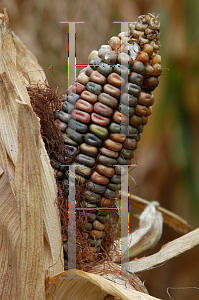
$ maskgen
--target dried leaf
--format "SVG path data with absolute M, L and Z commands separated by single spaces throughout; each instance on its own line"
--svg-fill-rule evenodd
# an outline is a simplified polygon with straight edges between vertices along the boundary
M 44 261 L 40 258 L 44 256 L 43 233 L 43 216 L 41 175 L 40 162 L 39 139 L 40 129 L 36 115 L 31 111 L 32 109 L 27 104 L 23 104 L 18 101 L 18 125 L 17 129 L 18 135 L 18 152 L 15 173 L 15 185 L 16 199 L 20 217 L 21 232 L 17 247 L 17 295 L 18 299 L 44 299 L 44 287 L 43 283 L 44 279 Z
M 3 173 L 0 179 L 0 246 L 0 299 L 4 300 L 11 299 L 16 299 L 17 281 L 17 261 L 16 259 L 17 255 L 16 251 L 20 237 L 20 216 L 17 207 L 17 203 L 12 188 L 10 184 L 10 174 L 13 166 L 7 157 L 6 149 L 0 136 L 0 162 Z
M 49 278 L 46 289 L 46 300 L 58 299 L 61 300 L 70 299 L 87 300 L 91 300 L 95 299 L 102 300 L 105 296 L 109 294 L 123 300 L 137 299 L 142 300 L 159 300 L 156 298 L 140 292 L 131 290 L 126 288 L 119 284 L 115 283 L 100 276 L 99 275 L 81 271 L 76 269 L 76 278 L 68 278 L 68 271 L 63 272 Z
M 159 204 L 158 202 L 154 201 L 148 205 L 139 217 L 140 222 L 139 223 L 139 227 L 136 231 L 132 232 L 129 236 L 121 239 L 121 243 L 129 246 L 125 251 L 129 251 L 129 259 L 155 246 L 161 237 L 162 233 L 163 222 L 162 213 L 158 212 L 156 208 Z M 112 260 L 119 262 L 120 260 L 120 241 L 116 241 L 116 252 L 114 249 L 113 253 Z
M 0 180 L 1 178 L 4 173 L 3 169 L 0 167 Z
M 199 229 L 196 229 L 191 232 L 173 241 L 168 243 L 164 246 L 162 247 L 160 251 L 153 255 L 136 260 L 133 260 L 133 261 L 129 263 L 129 268 L 130 272 L 134 273 L 144 271 L 158 266 L 166 262 L 170 259 L 175 257 L 192 248 L 199 244 Z
M 13 39 L 14 45 L 16 48 L 16 66 L 17 70 L 20 74 L 20 76 L 21 80 L 25 79 L 28 83 L 32 84 L 36 83 L 40 83 L 40 84 L 47 81 L 46 78 L 45 74 L 34 55 L 31 53 L 18 37 L 13 32 Z
M 0 130 L 2 139 L 4 144 L 6 148 L 7 153 L 11 160 L 14 164 L 15 166 L 17 159 L 17 108 L 17 104 L 15 100 L 17 96 L 14 89 L 13 85 L 10 81 L 6 73 L 5 72 L 0 74 Z M 1 61 L 1 56 L 0 59 Z
M 160 213 L 161 212 L 165 223 L 181 234 L 185 234 L 186 233 L 192 229 L 192 225 L 191 227 L 186 220 L 174 213 L 160 206 L 158 206 L 157 209 Z M 145 206 L 149 204 L 150 202 L 140 197 L 136 196 L 132 194 L 129 194 L 129 204 L 133 206 L 142 210 L 146 207 Z
M 0 226 L 1 233 L 0 238 L 0 261 L 1 265 L 0 272 L 0 299 L 44 299 L 44 283 L 45 273 L 52 274 L 63 271 L 63 258 L 59 214 L 55 202 L 57 194 L 57 189 L 53 171 L 42 139 L 40 135 L 40 127 L 39 120 L 33 111 L 30 105 L 30 100 L 26 88 L 22 83 L 15 64 L 18 56 L 18 52 L 13 50 L 13 45 L 11 30 L 10 32 L 8 17 L 1 14 L 0 19 L 0 128 Z M 31 55 L 24 55 L 24 59 L 28 57 L 27 68 L 30 64 L 34 65 L 35 59 L 31 59 Z M 39 73 L 35 78 L 42 76 Z M 35 70 L 39 67 L 35 64 Z
M 129 251 L 129 258 L 131 258 L 145 251 L 150 249 L 155 246 L 161 237 L 162 235 L 163 226 L 163 222 L 162 213 L 158 212 L 156 208 L 159 204 L 158 202 L 154 201 L 148 205 L 139 217 L 139 228 L 135 231 L 132 233 L 130 242 Z
M 12 32 L 10 27 L 9 20 L 7 12 L 7 9 L 4 9 L 4 14 L 0 14 L 0 22 L 1 26 L 0 43 L 1 45 L 8 54 L 11 60 L 14 64 L 19 75 L 22 81 L 24 80 L 29 83 L 38 83 L 38 82 L 42 83 L 46 81 L 46 77 L 44 72 L 34 55 L 33 55 L 16 35 Z
M 134 290 L 148 294 L 148 292 L 144 284 L 136 275 L 132 274 L 131 274 L 123 269 L 122 270 L 122 276 L 121 273 L 121 266 L 118 264 L 111 261 L 106 261 L 100 264 L 99 264 L 92 268 L 89 272 L 95 274 L 99 275 L 111 281 L 124 286 L 125 287 L 131 290 Z

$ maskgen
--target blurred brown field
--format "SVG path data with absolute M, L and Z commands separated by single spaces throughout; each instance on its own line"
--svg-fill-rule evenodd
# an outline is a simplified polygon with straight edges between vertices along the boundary
M 161 26 L 161 45 L 160 53 L 162 57 L 163 74 L 160 78 L 160 83 L 154 94 L 156 99 L 153 109 L 153 113 L 146 127 L 136 153 L 136 157 L 131 163 L 138 165 L 129 173 L 136 180 L 136 185 L 130 178 L 130 192 L 149 200 L 157 200 L 164 207 L 182 216 L 195 228 L 199 223 L 199 83 L 199 61 L 198 57 L 199 39 L 199 26 L 198 22 L 199 4 L 197 0 L 172 1 L 154 0 L 84 0 L 54 0 L 50 1 L 42 0 L 29 1 L 25 0 L 0 0 L 0 11 L 3 12 L 4 6 L 8 8 L 11 27 L 36 57 L 48 76 L 49 84 L 58 86 L 58 93 L 62 93 L 67 89 L 68 41 L 68 24 L 60 24 L 60 21 L 84 21 L 85 24 L 76 24 L 77 64 L 87 64 L 87 58 L 92 50 L 98 50 L 102 44 L 106 44 L 112 35 L 117 35 L 121 30 L 119 24 L 113 24 L 113 21 L 134 21 L 141 14 L 152 12 L 160 14 Z M 198 265 L 199 255 L 198 246 L 188 252 L 158 268 L 139 274 L 141 279 L 144 280 L 150 294 L 163 299 L 170 299 L 167 291 L 167 287 L 198 287 L 199 270 Z M 169 291 L 173 299 L 189 300 L 199 298 L 199 289 L 177 289 Z M 154 249 L 144 254 L 148 255 L 154 253 L 164 244 L 179 236 L 165 225 L 162 239 Z M 137 211 L 131 210 L 130 224 L 135 228 Z

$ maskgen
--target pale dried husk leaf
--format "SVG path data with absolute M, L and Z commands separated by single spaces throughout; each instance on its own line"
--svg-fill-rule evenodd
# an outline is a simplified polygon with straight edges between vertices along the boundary
M 39 65 L 37 60 L 35 57 L 27 48 L 22 42 L 19 38 L 19 37 L 14 34 L 14 32 L 12 33 L 13 37 L 13 42 L 16 49 L 16 67 L 19 74 L 21 80 L 32 84 L 35 83 L 39 83 L 41 84 L 46 81 L 46 77 L 44 72 L 40 65 Z
M 177 232 L 181 234 L 184 234 L 188 232 L 194 228 L 184 219 L 178 215 L 160 206 L 157 206 L 156 209 L 161 213 L 164 220 L 164 223 L 171 227 L 172 228 Z M 147 200 L 133 194 L 129 193 L 127 196 L 129 197 L 129 204 L 132 206 L 137 208 L 141 210 L 144 210 L 145 207 L 151 203 Z M 121 193 L 125 195 L 127 194 L 123 193 Z M 120 195 L 121 195 L 120 191 L 119 194 Z
M 189 250 L 199 244 L 199 227 L 191 232 L 181 237 L 174 240 L 174 241 L 170 242 L 163 246 L 159 252 L 148 257 L 144 257 L 140 259 L 134 260 L 129 263 L 129 268 L 130 272 L 134 273 L 143 271 L 148 270 L 161 265 L 162 264 L 175 257 Z
M 153 201 L 148 205 L 139 217 L 139 228 L 135 231 L 132 234 L 130 242 L 129 251 L 129 259 L 136 256 L 137 255 L 154 247 L 162 236 L 163 226 L 163 218 L 161 213 L 157 211 L 156 207 L 160 204 L 159 203 L 155 201 Z
M 0 251 L 0 295 L 1 299 L 17 299 L 16 295 L 17 283 L 17 248 L 18 242 L 20 238 L 20 216 L 17 208 L 17 204 L 16 199 L 10 184 L 10 176 L 14 178 L 14 166 L 10 160 L 8 160 L 5 146 L 0 137 L 0 160 L 1 166 L 0 191 L 0 246 L 1 244 Z
M 128 251 L 128 258 L 131 259 L 137 255 L 141 253 L 154 247 L 162 236 L 163 224 L 163 219 L 162 214 L 155 208 L 160 204 L 156 201 L 152 201 L 154 202 L 149 203 L 139 217 L 139 228 L 133 232 L 127 237 L 123 237 L 120 241 L 129 247 L 125 250 Z M 120 261 L 120 242 L 118 239 L 115 243 L 115 248 L 112 255 L 112 260 L 118 262 Z
M 14 46 L 7 16 L 0 15 L 0 42 L 1 40 L 0 62 L 0 158 L 1 173 L 0 180 L 0 245 L 4 245 L 0 248 L 0 299 L 45 299 L 44 290 L 44 283 L 45 273 L 54 274 L 63 270 L 60 224 L 58 209 L 55 203 L 57 192 L 56 182 L 44 144 L 40 134 L 40 125 L 38 117 L 34 113 L 30 104 L 30 100 L 26 88 L 22 83 L 17 68 L 20 68 L 20 63 L 15 64 L 19 56 Z M 31 61 L 31 55 L 26 65 L 27 69 L 30 64 L 34 65 L 35 59 Z M 40 71 L 37 77 L 35 71 L 35 79 L 41 80 Z M 39 67 L 36 64 L 35 69 Z
M 58 299 L 61 300 L 69 299 L 71 300 L 75 299 L 82 300 L 92 300 L 94 299 L 103 300 L 104 297 L 109 294 L 123 300 L 135 299 L 144 300 L 156 300 L 158 299 L 147 294 L 132 290 L 126 288 L 120 284 L 115 283 L 100 276 L 96 274 L 80 271 L 82 270 L 76 270 L 76 278 L 68 278 L 68 271 L 66 271 L 50 277 L 47 283 L 46 292 L 46 300 Z
M 44 299 L 44 287 L 42 283 L 44 279 L 44 262 L 40 259 L 44 256 L 43 233 L 43 218 L 41 173 L 40 162 L 40 144 L 39 137 L 40 129 L 36 115 L 32 111 L 31 107 L 27 104 L 23 103 L 23 104 L 18 101 L 18 122 L 17 127 L 18 139 L 17 160 L 15 170 L 15 193 L 19 215 L 20 215 L 20 238 L 17 245 L 17 270 L 18 274 L 17 279 L 17 295 L 19 299 Z M 35 266 L 33 270 L 32 266 Z
M 104 263 L 98 264 L 92 268 L 89 272 L 92 273 L 99 275 L 106 279 L 110 280 L 112 282 L 116 283 L 125 287 L 131 290 L 134 290 L 148 294 L 148 292 L 143 282 L 134 274 L 129 273 L 129 272 L 124 270 L 124 268 L 121 269 L 121 265 L 112 261 L 105 261 Z
M 46 81 L 46 77 L 44 72 L 42 68 L 38 63 L 36 58 L 26 47 L 15 33 L 11 31 L 9 24 L 9 20 L 6 8 L 4 14 L 0 14 L 0 22 L 2 23 L 1 28 L 1 32 L 0 43 L 4 42 L 4 50 L 9 52 L 10 58 L 16 67 L 18 75 L 19 75 L 21 80 L 30 83 L 38 83 L 38 82 L 42 83 Z

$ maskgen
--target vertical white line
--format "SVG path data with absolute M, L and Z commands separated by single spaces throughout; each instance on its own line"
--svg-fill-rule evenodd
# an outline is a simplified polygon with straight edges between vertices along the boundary
M 125 84 L 129 83 L 128 82 L 128 76 L 129 66 L 129 62 L 126 62 L 122 57 L 121 61 L 121 65 L 125 66 L 126 67 L 128 68 L 126 70 L 122 70 L 122 67 L 121 70 L 121 77 L 125 80 Z M 121 22 L 121 32 L 128 32 L 129 28 L 128 30 L 128 24 L 130 23 L 126 22 Z M 125 85 L 122 87 L 121 85 L 121 97 L 124 90 Z M 129 116 L 127 113 L 127 126 L 129 126 Z M 125 112 L 124 114 L 123 110 L 121 106 L 121 114 L 125 115 Z M 125 129 L 124 130 L 123 132 L 122 128 L 121 126 L 121 133 L 124 133 Z M 121 121 L 121 125 L 125 125 L 125 123 Z M 123 37 L 121 40 L 121 43 L 123 43 Z M 129 108 L 128 109 L 129 111 Z
M 129 237 L 128 239 L 129 233 L 129 225 L 128 218 L 129 208 L 128 189 L 128 165 L 122 165 L 121 168 L 121 276 L 124 269 L 125 270 L 129 270 Z
M 59 23 L 68 23 L 68 64 L 68 87 L 73 84 L 76 79 L 76 24 L 79 23 L 83 23 L 85 22 L 77 21 L 72 22 L 68 21 L 62 21 Z M 71 136 L 71 130 L 72 130 L 69 125 L 68 128 L 68 135 Z M 69 116 L 69 120 L 70 118 L 70 112 L 68 112 Z M 72 129 L 75 130 L 76 132 L 76 129 Z M 75 118 L 74 118 L 75 120 L 77 119 Z M 75 90 L 76 92 L 76 89 Z
M 129 270 L 129 215 L 129 210 L 128 187 L 128 165 L 122 165 L 121 168 L 121 208 L 120 212 L 121 220 L 121 275 L 122 277 L 124 271 Z M 129 83 L 128 82 L 129 60 L 127 63 L 125 59 L 121 58 L 121 65 L 127 67 L 123 70 L 121 66 L 121 77 L 125 80 L 125 84 Z M 121 118 L 120 124 L 121 124 L 120 134 L 121 133 L 125 133 L 125 126 L 121 126 L 126 125 L 129 126 L 129 116 L 127 113 L 127 120 L 128 121 L 124 122 Z M 121 25 L 121 32 L 129 32 L 129 30 L 128 26 L 129 22 L 113 22 L 116 23 L 120 23 Z M 124 90 L 125 85 L 121 86 L 120 105 L 121 103 L 121 97 Z M 120 113 L 124 115 L 123 110 L 121 105 Z M 121 39 L 121 43 L 123 43 L 123 39 Z M 127 133 L 128 131 L 129 133 L 129 127 L 128 129 Z M 126 271 L 125 274 L 127 274 Z
M 64 277 L 64 279 L 69 279 L 74 278 L 78 279 L 82 277 L 76 277 L 76 184 L 75 165 L 69 165 L 69 184 L 68 207 L 68 277 Z M 76 77 L 76 23 L 85 23 L 83 22 L 73 22 L 63 21 L 62 23 L 68 23 L 68 49 L 69 53 L 68 58 L 68 87 L 75 81 Z M 70 129 L 69 127 L 68 135 L 70 136 Z M 67 113 L 70 114 L 70 112 Z
M 69 208 L 68 215 L 69 219 L 68 224 L 68 273 L 69 277 L 74 277 L 76 274 L 76 213 L 75 209 L 76 209 L 75 205 L 76 197 L 76 187 L 75 182 L 76 184 L 75 175 L 75 165 L 69 165 L 69 189 L 68 204 Z
M 75 39 L 76 31 L 76 26 L 75 22 L 70 22 L 68 26 L 69 37 L 68 39 L 69 47 L 69 51 L 68 62 L 69 60 L 68 67 L 68 82 L 69 86 L 68 86 L 69 88 L 71 84 L 72 85 L 76 78 L 76 50 L 75 52 L 76 46 L 76 37 Z M 68 134 L 70 137 L 72 132 L 72 127 L 71 129 L 69 125 L 68 128 Z M 70 115 L 70 113 L 68 114 Z M 70 118 L 70 116 L 68 117 Z M 75 119 L 76 121 L 76 118 Z

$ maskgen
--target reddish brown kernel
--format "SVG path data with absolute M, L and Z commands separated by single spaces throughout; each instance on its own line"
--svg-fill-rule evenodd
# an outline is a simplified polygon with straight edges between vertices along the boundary
M 90 103 L 84 100 L 80 99 L 76 102 L 76 109 L 82 110 L 86 112 L 91 113 L 93 112 L 93 105 Z
M 99 102 L 97 102 L 97 104 L 96 102 L 94 106 L 94 110 L 97 114 L 98 113 L 103 116 L 107 117 L 111 117 L 113 113 L 113 109 Z
M 155 89 L 157 87 L 159 83 L 159 81 L 158 77 L 157 77 L 151 76 L 153 77 L 146 78 L 143 83 L 143 86 L 150 89 L 151 90 Z
M 130 125 L 135 126 L 133 127 L 137 127 L 141 125 L 142 125 L 142 120 L 140 116 L 133 115 L 130 119 L 129 121 Z
M 147 125 L 148 121 L 148 117 L 144 116 L 142 116 L 142 125 Z
M 109 84 L 105 84 L 107 85 L 104 85 L 103 90 L 104 88 L 104 92 L 112 96 L 112 97 L 119 98 L 120 96 L 120 89 L 117 88 Z
M 146 65 L 148 62 L 149 64 L 149 56 L 146 52 L 142 51 L 138 54 L 137 59 L 137 61 L 141 61 L 142 63 Z
M 152 108 L 151 106 L 149 107 L 143 106 L 145 105 L 140 105 L 138 104 L 135 109 L 135 111 L 136 115 L 141 116 L 150 116 L 152 112 Z
M 110 207 L 114 206 L 115 202 L 116 201 L 111 199 L 105 198 L 101 198 L 100 202 L 97 204 L 101 207 Z
M 105 224 L 103 224 L 97 220 L 95 220 L 92 224 L 92 228 L 95 230 L 104 230 L 105 226 Z
M 94 71 L 90 76 L 90 81 L 92 81 L 97 83 L 103 85 L 106 83 L 106 77 L 97 71 Z
M 105 166 L 101 164 L 97 164 L 95 168 L 95 169 L 98 173 L 107 177 L 112 177 L 114 175 L 115 171 L 113 168 L 106 166 Z
M 88 91 L 83 91 L 81 94 L 81 98 L 93 104 L 97 102 L 97 95 L 94 94 Z
M 108 139 L 109 138 L 114 141 L 121 143 L 123 143 L 125 141 L 126 137 L 126 135 L 125 134 L 113 133 L 109 133 Z
M 58 180 L 62 180 L 64 176 L 64 172 L 60 171 L 56 171 L 56 176 Z
M 72 113 L 72 117 L 81 122 L 86 123 L 90 123 L 90 115 L 88 113 L 78 110 L 73 110 Z
M 127 138 L 123 144 L 123 147 L 130 150 L 135 150 L 137 147 L 137 141 L 135 139 Z
M 124 115 L 119 112 L 120 111 L 115 111 L 113 115 L 112 119 L 115 123 L 120 124 L 120 123 L 122 124 L 126 124 L 128 122 L 128 118 Z
M 94 238 L 99 239 L 102 237 L 103 233 L 103 231 L 97 230 L 91 230 L 89 233 L 90 236 Z
M 70 86 L 69 87 L 66 92 L 68 94 L 72 93 L 73 92 L 79 94 L 80 94 L 85 90 L 85 86 L 83 84 L 76 82 L 72 85 Z
M 154 97 L 151 97 L 151 94 L 145 92 L 141 92 L 138 98 L 138 103 L 142 105 L 149 106 L 151 106 L 154 102 Z
M 104 147 L 100 148 L 101 153 L 106 156 L 114 158 L 117 158 L 119 154 L 118 152 L 108 149 Z
M 96 113 L 92 113 L 91 116 L 91 118 L 92 122 L 93 122 L 97 124 L 102 126 L 106 126 L 110 123 L 110 119 L 106 117 L 100 115 Z
M 68 126 L 66 123 L 61 121 L 62 120 L 56 119 L 54 122 L 56 126 L 60 131 L 65 132 Z
M 94 171 L 91 176 L 91 180 L 99 184 L 105 185 L 109 183 L 109 179 L 106 177 L 102 175 L 95 171 Z
M 151 97 L 151 100 L 152 98 L 154 103 L 155 99 L 155 98 L 153 93 L 150 93 Z
M 109 84 L 110 84 L 119 88 L 123 85 L 124 85 L 125 81 L 125 80 L 116 73 L 111 73 L 108 77 L 107 79 Z
M 122 144 L 111 140 L 110 139 L 106 139 L 106 141 L 105 139 L 103 145 L 109 149 L 115 151 L 120 151 L 122 148 Z

